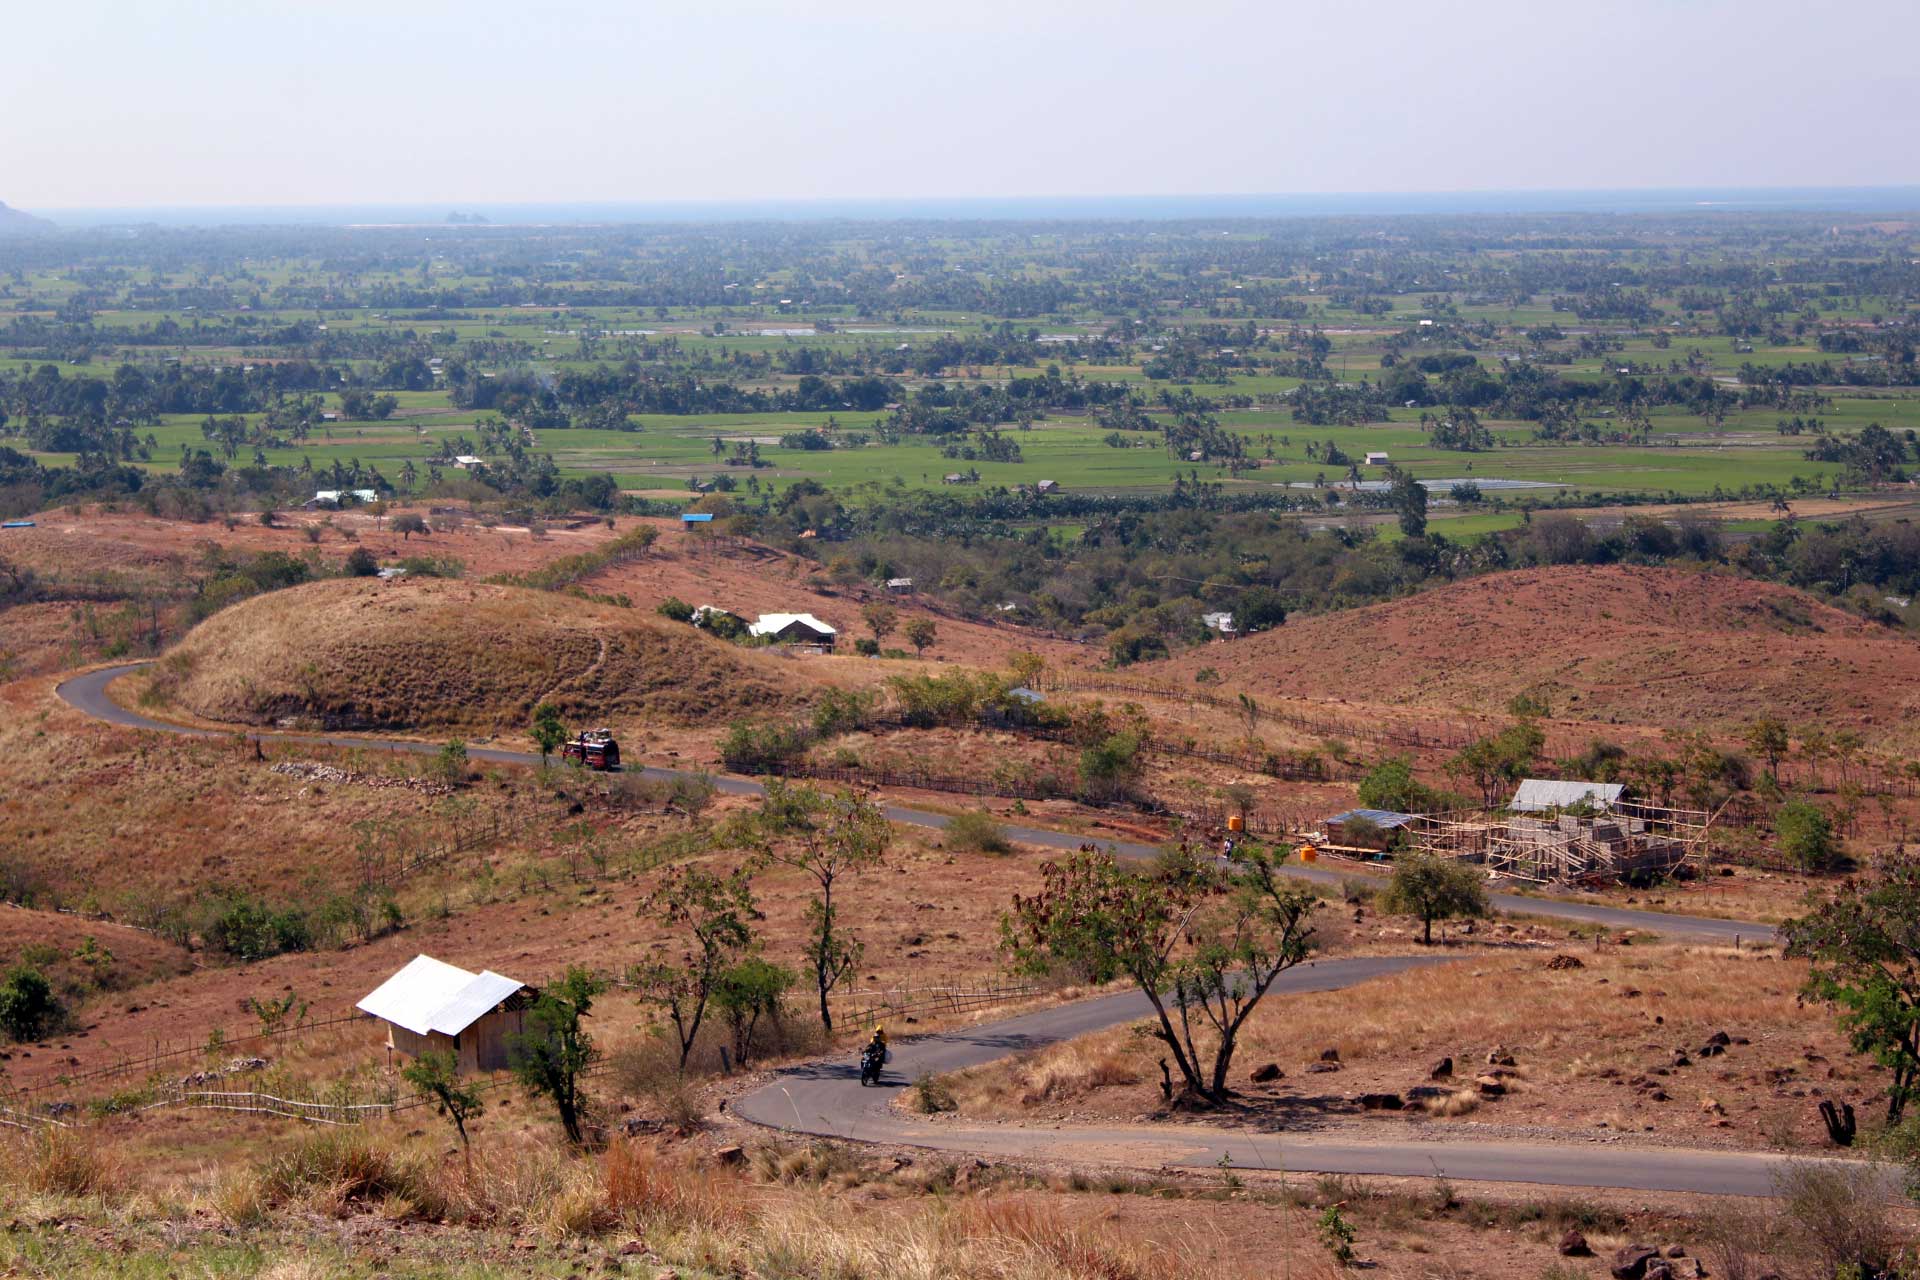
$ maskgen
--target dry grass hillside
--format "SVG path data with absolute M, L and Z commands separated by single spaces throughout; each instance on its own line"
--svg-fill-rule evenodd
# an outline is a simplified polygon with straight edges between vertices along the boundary
M 360 580 L 329 580 L 259 597 L 220 612 L 189 634 L 164 663 L 155 688 L 175 705 L 209 719 L 258 725 L 291 718 L 337 727 L 412 728 L 522 726 L 537 703 L 549 699 L 571 715 L 708 724 L 794 702 L 796 675 L 776 658 L 743 650 L 637 609 L 598 605 L 555 593 L 443 580 Z
M 1920 739 L 1920 646 L 1903 634 L 1860 620 L 1792 589 L 1731 576 L 1635 567 L 1528 569 L 1482 577 L 1368 608 L 1292 620 L 1279 630 L 1191 652 L 1156 667 L 1182 684 L 1210 665 L 1227 684 L 1257 696 L 1335 698 L 1361 704 L 1499 712 L 1516 692 L 1544 694 L 1557 718 L 1659 727 L 1729 729 L 1759 715 L 1772 715 L 1792 723 L 1857 728 L 1872 742 L 1904 746 Z

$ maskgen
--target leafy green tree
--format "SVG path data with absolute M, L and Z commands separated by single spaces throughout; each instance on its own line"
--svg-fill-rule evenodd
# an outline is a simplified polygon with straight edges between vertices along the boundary
M 402 512 L 393 518 L 391 529 L 402 533 L 404 542 L 410 540 L 410 536 L 415 533 L 425 535 L 431 532 L 425 520 L 416 512 Z
M 813 879 L 816 891 L 807 908 L 809 932 L 806 956 L 814 977 L 822 1028 L 832 1031 L 829 995 L 859 963 L 864 945 L 842 924 L 836 894 L 842 880 L 881 865 L 891 841 L 891 826 L 873 799 L 849 789 L 830 795 L 814 788 L 770 779 L 759 810 L 734 828 L 735 837 L 765 860 L 797 870 Z
M 1395 466 L 1391 471 L 1390 502 L 1398 516 L 1398 525 L 1406 538 L 1420 538 L 1425 536 L 1427 525 L 1427 490 L 1409 473 Z
M 1791 746 L 1788 728 L 1782 721 L 1772 718 L 1759 718 L 1748 724 L 1744 737 L 1747 747 L 1766 761 L 1768 774 L 1777 780 L 1779 763 L 1787 754 Z
M 534 710 L 531 728 L 532 737 L 541 756 L 543 765 L 547 763 L 552 753 L 566 741 L 566 730 L 559 707 L 547 702 L 541 702 Z
M 600 1056 L 583 1024 L 604 985 L 585 967 L 573 966 L 559 983 L 541 992 L 525 1015 L 525 1030 L 509 1037 L 509 1060 L 514 1075 L 531 1094 L 551 1098 L 568 1141 L 577 1147 L 585 1141 L 581 1121 L 587 1103 L 580 1082 Z
M 903 635 L 915 649 L 916 657 L 920 657 L 926 649 L 933 646 L 937 639 L 937 627 L 933 620 L 922 617 L 914 617 L 907 620 L 903 628 Z
M 1108 734 L 1082 748 L 1079 761 L 1079 786 L 1083 798 L 1095 801 L 1113 800 L 1126 794 L 1142 772 L 1143 764 L 1141 757 L 1144 740 L 1139 731 L 1129 729 Z
M 1309 892 L 1283 883 L 1276 856 L 1250 843 L 1239 848 L 1229 869 L 1212 868 L 1183 853 L 1170 854 L 1148 869 L 1122 868 L 1109 853 L 1085 850 L 1044 868 L 1042 889 L 1030 896 L 1015 895 L 1012 910 L 1002 918 L 1002 946 L 1017 969 L 1035 975 L 1065 971 L 1094 984 L 1129 978 L 1152 1004 L 1158 1025 L 1153 1035 L 1167 1046 L 1190 1093 L 1213 1104 L 1227 1099 L 1227 1073 L 1244 1023 L 1281 973 L 1306 959 L 1312 945 L 1310 917 L 1318 904 Z M 1196 1028 L 1211 1041 L 1211 1062 L 1203 1055 Z
M 1427 812 L 1440 806 L 1440 799 L 1433 790 L 1418 781 L 1413 775 L 1409 761 L 1403 757 L 1395 757 L 1377 764 L 1361 781 L 1358 788 L 1358 799 L 1360 806 L 1396 812 L 1414 813 Z
M 898 611 L 890 604 L 876 601 L 868 604 L 862 608 L 862 616 L 872 634 L 875 644 L 882 644 L 887 636 L 895 630 L 898 624 Z
M 1433 921 L 1452 918 L 1486 918 L 1490 909 L 1484 881 L 1471 864 L 1427 854 L 1413 853 L 1398 857 L 1389 883 L 1379 902 L 1381 909 L 1390 913 L 1415 915 L 1424 923 L 1423 943 L 1431 946 Z
M 684 938 L 685 947 L 679 962 L 648 962 L 634 966 L 628 975 L 646 999 L 666 1009 L 677 1038 L 678 1068 L 683 1074 L 722 976 L 753 946 L 753 923 L 760 918 L 752 893 L 750 868 L 741 868 L 725 878 L 691 865 L 669 871 L 641 908 Z
M 656 611 L 659 615 L 672 621 L 687 623 L 692 621 L 694 616 L 694 606 L 675 596 L 669 596 L 661 601 L 656 607 Z
M 1831 820 L 1825 811 L 1817 805 L 1805 800 L 1793 800 L 1782 804 L 1776 812 L 1774 823 L 1777 842 L 1782 853 L 1804 871 L 1826 870 L 1836 861 L 1839 849 Z
M 469 752 L 463 739 L 452 739 L 443 745 L 434 760 L 434 769 L 442 781 L 451 786 L 458 786 L 465 780 L 469 761 Z
M 740 1068 L 747 1067 L 757 1028 L 764 1019 L 779 1024 L 787 993 L 801 980 L 796 972 L 756 956 L 748 956 L 721 974 L 713 995 L 713 1004 L 729 1028 L 735 1065 Z
M 1472 742 L 1448 762 L 1449 773 L 1472 781 L 1481 794 L 1485 804 L 1490 807 L 1515 783 L 1525 777 L 1544 748 L 1546 735 L 1535 723 L 1523 720 L 1489 737 Z
M 366 577 L 375 576 L 379 570 L 378 561 L 364 546 L 356 546 L 345 559 L 343 568 L 347 575 L 353 577 Z
M 1888 1086 L 1888 1126 L 1898 1125 L 1920 1079 L 1920 859 L 1904 855 L 1885 864 L 1869 875 L 1851 879 L 1820 900 L 1807 915 L 1786 921 L 1780 929 L 1787 942 L 1787 954 L 1811 962 L 1803 993 L 1833 1005 L 1855 1051 L 1869 1054 L 1893 1074 Z
M 456 1054 L 451 1049 L 431 1049 L 422 1053 L 401 1070 L 402 1078 L 424 1095 L 433 1100 L 437 1113 L 448 1118 L 454 1126 L 463 1150 L 469 1147 L 467 1122 L 484 1114 L 484 1100 L 479 1091 L 462 1083 L 458 1074 Z

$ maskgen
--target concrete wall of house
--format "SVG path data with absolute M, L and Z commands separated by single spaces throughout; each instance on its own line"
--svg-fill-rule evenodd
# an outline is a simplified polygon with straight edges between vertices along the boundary
M 507 1069 L 510 1065 L 510 1038 L 524 1030 L 524 1010 L 493 1010 L 457 1036 L 449 1036 L 436 1032 L 420 1035 L 404 1027 L 388 1024 L 388 1047 L 400 1054 L 412 1059 L 429 1050 L 454 1051 L 457 1071 L 466 1073 Z

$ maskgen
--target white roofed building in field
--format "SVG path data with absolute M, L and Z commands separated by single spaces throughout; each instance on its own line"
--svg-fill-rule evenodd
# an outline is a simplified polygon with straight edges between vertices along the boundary
M 776 644 L 817 647 L 831 651 L 837 635 L 836 629 L 808 613 L 773 613 L 761 615 L 748 629 L 752 637 L 768 639 Z
M 524 1013 L 535 993 L 527 985 L 489 970 L 477 974 L 421 954 L 355 1005 L 358 1010 L 388 1024 L 388 1047 L 412 1057 L 434 1049 L 452 1050 L 459 1071 L 490 1071 L 509 1067 L 509 1038 L 523 1030 Z

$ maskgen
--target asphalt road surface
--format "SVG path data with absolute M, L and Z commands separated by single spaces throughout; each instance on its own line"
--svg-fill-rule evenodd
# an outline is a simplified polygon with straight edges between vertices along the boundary
M 1490 903 L 1499 910 L 1711 943 L 1768 942 L 1775 930 L 1766 924 L 1618 908 L 1526 895 L 1491 893 Z M 58 696 L 82 712 L 123 727 L 205 738 L 232 737 L 232 732 L 191 728 L 152 719 L 113 701 L 106 689 L 115 679 L 147 664 L 129 663 L 95 670 L 69 678 L 56 687 Z M 1159 851 L 1153 845 L 1001 823 L 1007 835 L 1018 842 L 1070 851 L 1090 843 L 1124 858 L 1151 858 Z M 439 744 L 344 734 L 249 733 L 250 740 L 437 755 Z M 948 815 L 889 804 L 883 810 L 891 821 L 935 829 L 943 828 L 950 822 Z M 1287 874 L 1313 883 L 1336 885 L 1360 872 L 1352 868 L 1340 871 L 1295 864 L 1283 868 Z M 469 746 L 470 759 L 501 763 L 538 763 L 538 754 Z M 758 796 L 765 790 L 757 780 L 711 774 L 715 786 L 725 794 Z M 685 776 L 675 771 L 648 767 L 639 771 L 645 776 L 662 780 Z
M 1432 1140 L 1373 1142 L 1317 1135 L 1309 1129 L 1265 1133 L 1170 1125 L 1072 1128 L 964 1127 L 915 1119 L 890 1104 L 922 1072 L 945 1073 L 1152 1015 L 1144 995 L 1127 993 L 1068 1004 L 971 1029 L 899 1043 L 880 1087 L 861 1087 L 855 1060 L 816 1063 L 780 1072 L 771 1083 L 735 1102 L 736 1114 L 761 1125 L 800 1134 L 1008 1157 L 1097 1161 L 1139 1166 L 1231 1167 L 1339 1174 L 1448 1177 L 1452 1179 L 1745 1195 L 1772 1195 L 1782 1158 L 1756 1153 L 1639 1147 L 1573 1139 L 1553 1144 Z M 1566 902 L 1529 896 L 1495 894 L 1497 909 L 1709 942 L 1771 939 L 1772 926 Z M 58 685 L 58 696 L 84 713 L 127 728 L 206 738 L 231 735 L 158 721 L 115 703 L 106 692 L 111 681 L 145 664 L 132 663 L 86 672 Z M 1315 962 L 1282 974 L 1269 996 L 1336 989 L 1445 958 L 1424 956 L 1351 958 Z M 1092 842 L 1123 857 L 1151 857 L 1154 847 L 1003 823 L 1015 841 L 1070 850 Z M 264 741 L 432 754 L 438 744 L 332 734 L 249 734 Z M 890 804 L 885 813 L 894 821 L 938 829 L 948 824 L 948 816 Z M 532 753 L 470 747 L 469 758 L 500 763 L 537 762 Z M 764 788 L 750 779 L 716 775 L 714 783 L 724 793 L 757 796 Z M 1312 882 L 1339 883 L 1344 873 L 1293 865 L 1287 872 Z M 678 776 L 674 771 L 645 768 L 644 775 L 663 779 Z
M 1164 1166 L 1413 1177 L 1756 1196 L 1772 1195 L 1785 1158 L 1757 1153 L 1618 1145 L 1571 1136 L 1554 1144 L 1452 1140 L 1372 1140 L 1314 1133 L 1310 1118 L 1280 1133 L 1169 1124 L 1105 1127 L 1036 1127 L 936 1122 L 905 1113 L 891 1104 L 922 1073 L 946 1073 L 1153 1015 L 1144 995 L 1134 992 L 1059 1006 L 975 1028 L 898 1042 L 878 1088 L 861 1086 L 855 1055 L 781 1071 L 770 1083 L 732 1103 L 733 1112 L 753 1123 L 790 1133 L 993 1157 L 1155 1168 Z M 1268 999 L 1343 987 L 1445 958 L 1437 957 L 1365 957 L 1321 961 L 1288 971 L 1272 986 Z

